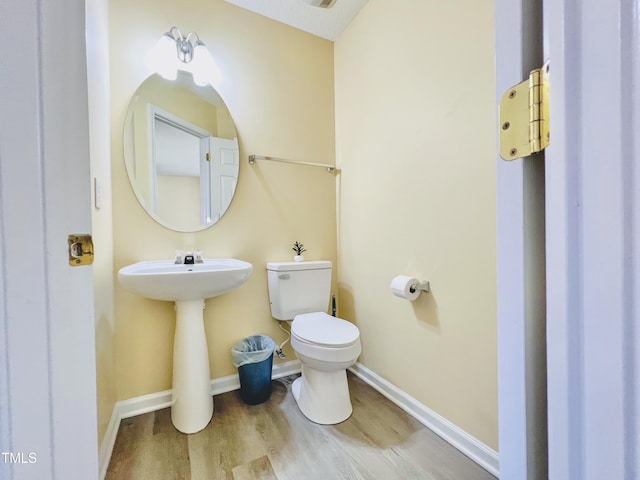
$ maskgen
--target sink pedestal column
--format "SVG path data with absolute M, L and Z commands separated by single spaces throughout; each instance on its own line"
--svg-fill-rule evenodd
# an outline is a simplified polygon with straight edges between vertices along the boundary
M 177 317 L 174 344 L 173 367 L 173 382 L 171 416 L 173 425 L 180 431 L 187 434 L 197 432 L 205 428 L 211 419 L 213 412 L 213 398 L 210 392 L 210 374 L 208 350 L 203 321 L 204 300 L 175 301 Z

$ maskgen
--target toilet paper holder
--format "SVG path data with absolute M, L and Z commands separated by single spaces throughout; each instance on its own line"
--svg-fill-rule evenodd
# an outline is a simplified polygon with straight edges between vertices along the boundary
M 414 292 L 418 291 L 430 292 L 430 285 L 429 281 L 424 281 L 410 286 L 410 292 L 412 293 L 416 293 Z
M 430 283 L 427 281 L 421 281 L 417 278 L 406 275 L 397 275 L 392 280 L 390 286 L 391 293 L 397 297 L 406 299 L 410 301 L 414 301 L 419 297 L 422 292 L 430 292 Z

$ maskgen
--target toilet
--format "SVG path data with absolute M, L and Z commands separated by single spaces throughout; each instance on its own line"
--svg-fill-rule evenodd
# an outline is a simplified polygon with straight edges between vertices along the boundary
M 353 413 L 345 370 L 354 364 L 361 352 L 359 328 L 349 322 L 326 313 L 330 295 L 332 263 L 328 261 L 304 261 L 300 262 L 267 262 L 268 286 L 272 316 L 280 321 L 293 320 L 291 327 L 291 345 L 301 363 L 302 375 L 292 383 L 292 392 L 300 410 L 310 420 L 319 424 L 337 424 L 347 419 Z

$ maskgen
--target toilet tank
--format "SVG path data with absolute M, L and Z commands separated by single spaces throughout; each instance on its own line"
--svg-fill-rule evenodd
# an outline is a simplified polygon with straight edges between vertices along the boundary
M 331 288 L 331 279 L 332 263 L 328 261 L 306 261 L 302 262 L 267 262 L 268 286 L 272 316 L 279 320 L 292 320 L 297 314 L 315 312 L 326 312 L 328 307 Z

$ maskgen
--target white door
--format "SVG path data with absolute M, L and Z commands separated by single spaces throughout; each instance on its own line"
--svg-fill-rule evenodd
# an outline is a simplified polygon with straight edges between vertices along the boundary
M 232 199 L 236 186 L 239 169 L 239 150 L 237 138 L 232 139 L 228 139 L 216 137 L 210 137 L 210 152 L 211 156 L 210 160 L 211 188 L 211 215 L 212 221 L 216 221 L 224 214 Z
M 70 267 L 68 258 L 67 235 L 74 233 L 90 233 L 90 194 L 84 4 L 76 1 L 4 0 L 0 3 L 0 29 L 6 37 L 21 40 L 0 44 L 0 311 L 2 321 L 0 333 L 0 479 L 97 479 L 97 450 L 96 399 L 92 273 L 90 266 Z
M 640 479 L 640 326 L 638 304 L 640 296 L 640 161 L 640 104 L 638 88 L 640 64 L 637 2 L 577 2 L 570 0 L 543 0 L 544 20 L 533 1 L 496 0 L 496 53 L 498 94 L 523 79 L 526 73 L 548 57 L 551 65 L 551 145 L 546 149 L 544 162 L 544 196 L 539 193 L 540 170 L 528 159 L 508 163 L 498 160 L 498 218 L 500 479 L 511 480 L 547 478 L 553 480 Z M 544 210 L 545 295 L 540 299 L 536 255 L 540 208 Z M 539 310 L 544 308 L 546 342 L 540 340 Z M 537 428 L 546 411 L 548 438 Z M 546 352 L 546 379 L 542 373 L 540 352 Z M 544 55 L 539 33 L 544 22 Z

